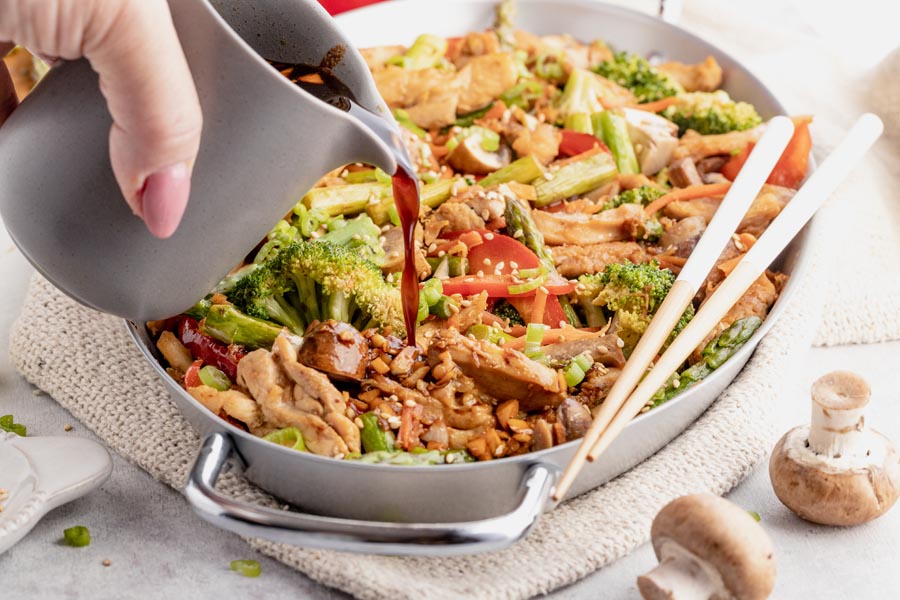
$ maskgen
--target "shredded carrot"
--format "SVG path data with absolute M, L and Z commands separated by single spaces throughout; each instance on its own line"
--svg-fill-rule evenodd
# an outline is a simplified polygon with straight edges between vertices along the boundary
M 743 258 L 745 254 L 741 254 L 730 259 L 723 261 L 717 265 L 717 268 L 723 272 L 727 277 L 734 269 L 737 265 Z
M 546 330 L 542 341 L 542 345 L 546 345 L 558 342 L 561 338 L 567 341 L 595 338 L 600 337 L 605 334 L 605 329 L 578 329 L 571 327 L 553 328 Z M 524 349 L 526 335 L 521 335 L 515 339 L 507 341 L 504 345 L 504 348 L 510 348 L 518 350 Z M 510 333 L 515 336 L 515 328 L 512 328 Z M 522 331 L 525 331 L 523 326 Z
M 479 120 L 501 119 L 503 114 L 507 109 L 506 104 L 501 100 L 497 100 L 491 108 Z
M 536 291 L 529 322 L 534 323 L 543 323 L 545 310 L 548 296 L 549 294 L 547 290 L 544 286 L 539 286 Z
M 664 98 L 656 101 L 643 103 L 634 105 L 633 108 L 649 112 L 656 113 L 660 112 L 671 106 L 677 102 L 677 98 L 674 96 Z
M 654 214 L 672 202 L 677 201 L 690 200 L 705 197 L 724 196 L 728 191 L 732 184 L 728 182 L 726 183 L 720 183 L 696 185 L 676 189 L 664 195 L 647 205 L 645 209 L 645 213 L 648 217 Z

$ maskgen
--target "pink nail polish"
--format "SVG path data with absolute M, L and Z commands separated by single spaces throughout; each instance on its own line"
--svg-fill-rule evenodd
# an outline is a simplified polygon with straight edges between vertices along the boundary
M 141 207 L 143 219 L 151 233 L 157 237 L 163 239 L 170 237 L 176 230 L 184 213 L 190 192 L 190 173 L 185 163 L 179 163 L 155 172 L 147 178 L 141 193 Z

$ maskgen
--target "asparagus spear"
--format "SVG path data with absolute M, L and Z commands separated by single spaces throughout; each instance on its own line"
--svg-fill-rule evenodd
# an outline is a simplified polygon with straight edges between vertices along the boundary
M 701 360 L 683 371 L 672 376 L 667 384 L 652 397 L 652 406 L 655 407 L 669 400 L 706 377 L 723 364 L 741 348 L 752 336 L 762 323 L 760 317 L 753 316 L 737 320 L 706 345 L 701 352 Z
M 533 205 L 537 207 L 543 207 L 563 199 L 585 193 L 598 187 L 612 180 L 617 174 L 615 162 L 611 156 L 604 152 L 598 152 L 578 161 L 566 164 L 554 172 L 534 182 L 537 198 Z
M 436 208 L 451 196 L 453 186 L 457 184 L 458 178 L 452 179 L 441 179 L 433 183 L 422 186 L 420 192 L 420 199 L 421 205 L 431 208 Z M 368 204 L 364 207 L 366 212 L 375 224 L 381 226 L 391 221 L 392 208 L 395 212 L 394 199 L 389 189 L 387 195 L 379 202 L 372 204 Z
M 566 117 L 564 124 L 565 129 L 571 130 L 582 133 L 594 135 L 594 129 L 590 115 L 585 113 L 575 113 Z
M 270 348 L 279 334 L 282 332 L 282 328 L 260 319 L 249 316 L 241 312 L 232 305 L 224 304 L 211 305 L 201 327 L 204 333 L 223 343 L 230 344 L 234 343 L 252 348 Z
M 518 240 L 534 252 L 551 273 L 556 271 L 552 256 L 544 241 L 543 235 L 537 227 L 531 215 L 530 208 L 513 198 L 507 198 L 505 212 L 505 218 L 508 235 Z
M 592 116 L 593 128 L 596 136 L 600 138 L 610 150 L 615 160 L 619 172 L 625 174 L 639 174 L 641 170 L 628 132 L 627 123 L 623 117 L 606 110 Z
M 491 186 L 514 181 L 521 183 L 530 183 L 539 178 L 544 174 L 544 169 L 532 154 L 518 159 L 508 165 L 497 170 L 483 178 L 478 184 L 486 188 Z
M 310 209 L 319 209 L 331 216 L 345 215 L 359 213 L 366 209 L 372 199 L 379 199 L 391 193 L 391 184 L 377 182 L 352 184 L 315 188 L 307 193 L 302 202 Z

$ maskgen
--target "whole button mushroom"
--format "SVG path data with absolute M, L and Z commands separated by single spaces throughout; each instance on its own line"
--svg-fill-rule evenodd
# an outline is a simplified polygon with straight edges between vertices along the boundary
M 863 378 L 852 372 L 836 371 L 819 378 L 812 386 L 812 425 L 794 428 L 785 434 L 777 444 L 770 459 L 769 472 L 775 493 L 788 508 L 806 520 L 825 525 L 846 526 L 862 524 L 881 516 L 894 504 L 900 494 L 900 457 L 888 438 L 865 426 L 864 410 L 870 399 L 870 388 Z
M 657 568 L 638 578 L 637 585 L 644 600 L 723 600 L 734 598 L 745 600 L 762 600 L 769 597 L 774 585 L 775 573 L 774 549 L 769 537 L 756 520 L 747 512 L 728 501 L 713 495 L 705 493 L 680 497 L 667 504 L 656 516 L 650 529 L 653 547 L 660 564 Z

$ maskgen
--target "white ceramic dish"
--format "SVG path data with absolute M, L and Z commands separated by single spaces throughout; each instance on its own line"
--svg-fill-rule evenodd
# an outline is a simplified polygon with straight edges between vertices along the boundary
M 0 502 L 4 509 L 0 513 L 0 553 L 4 552 L 25 536 L 46 513 L 59 506 L 84 495 L 100 486 L 111 473 L 112 465 L 110 455 L 104 447 L 97 443 L 83 438 L 54 436 L 23 437 L 0 431 L 0 489 L 5 490 L 8 496 Z

